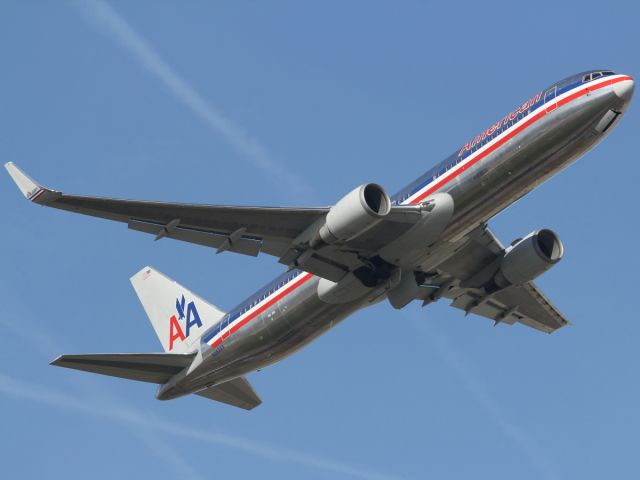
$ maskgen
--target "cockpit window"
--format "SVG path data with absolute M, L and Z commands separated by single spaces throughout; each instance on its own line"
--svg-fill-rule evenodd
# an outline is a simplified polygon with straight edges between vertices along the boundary
M 608 76 L 616 74 L 612 71 L 600 71 L 584 75 L 582 81 L 584 83 L 591 81 L 603 76 Z

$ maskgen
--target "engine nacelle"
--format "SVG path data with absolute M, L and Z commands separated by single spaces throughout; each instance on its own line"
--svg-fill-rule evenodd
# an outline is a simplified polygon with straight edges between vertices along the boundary
M 320 238 L 327 244 L 349 241 L 363 233 L 375 225 L 391 211 L 391 201 L 388 195 L 382 187 L 370 182 L 355 189 L 344 197 L 332 207 L 326 216 L 324 225 L 320 229 L 318 233 Z
M 552 231 L 548 229 L 541 229 L 531 233 L 508 249 L 494 278 L 495 283 L 500 289 L 512 285 L 520 285 L 533 280 L 561 260 L 564 252 L 564 247 L 559 237 Z

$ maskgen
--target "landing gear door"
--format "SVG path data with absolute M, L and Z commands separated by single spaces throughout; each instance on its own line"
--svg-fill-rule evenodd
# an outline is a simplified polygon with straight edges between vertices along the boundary
M 557 96 L 557 86 L 554 86 L 546 91 L 544 95 L 545 108 L 546 112 L 550 112 L 556 109 L 557 107 L 556 94 Z

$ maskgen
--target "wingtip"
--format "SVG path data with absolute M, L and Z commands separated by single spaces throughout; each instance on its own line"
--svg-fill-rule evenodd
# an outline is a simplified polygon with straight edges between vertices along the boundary
M 34 201 L 42 195 L 47 190 L 37 183 L 16 165 L 12 162 L 7 162 L 4 166 L 14 182 L 18 187 L 22 194 L 30 201 Z

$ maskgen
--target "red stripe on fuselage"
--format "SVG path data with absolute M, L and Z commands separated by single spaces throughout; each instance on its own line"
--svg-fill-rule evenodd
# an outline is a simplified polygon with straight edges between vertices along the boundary
M 214 342 L 210 347 L 215 347 L 222 343 L 229 336 L 234 333 L 258 315 L 260 314 L 280 300 L 315 276 L 313 274 L 305 273 L 300 280 L 295 281 L 295 283 L 284 290 L 241 320 L 234 323 L 229 330 Z
M 463 172 L 494 151 L 516 135 L 552 111 L 542 110 L 516 127 L 466 164 L 454 172 L 446 176 L 410 202 L 412 204 L 418 203 L 430 195 L 438 190 Z M 631 77 L 625 76 L 605 81 L 596 85 L 589 85 L 557 102 L 554 110 L 586 94 L 590 91 L 594 91 L 614 84 L 623 81 L 632 80 Z M 542 108 L 548 104 L 544 104 L 538 108 Z

